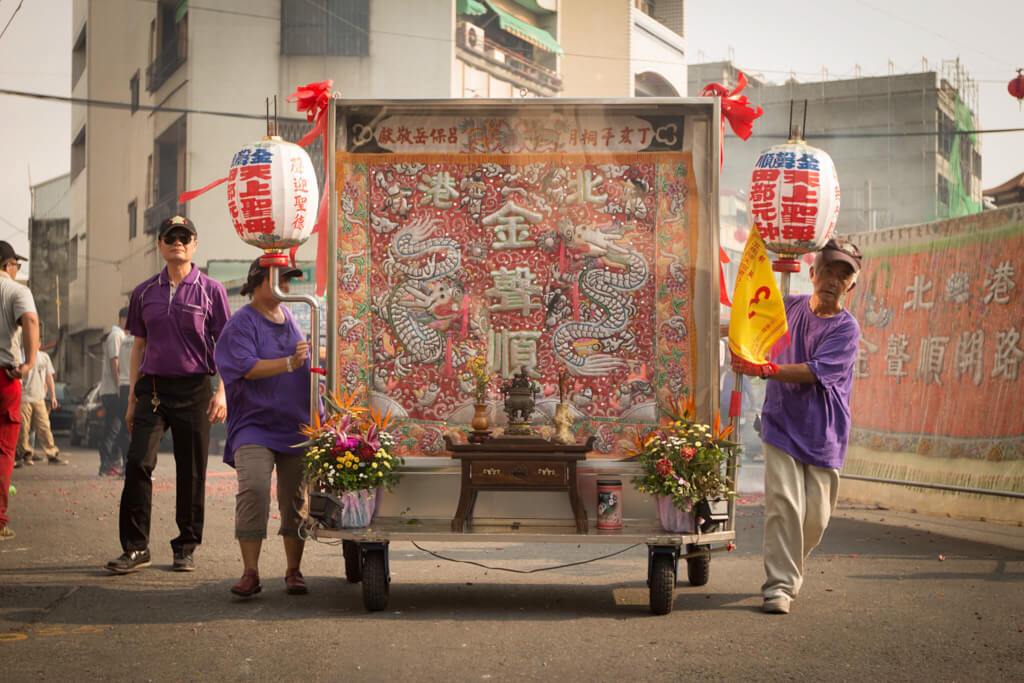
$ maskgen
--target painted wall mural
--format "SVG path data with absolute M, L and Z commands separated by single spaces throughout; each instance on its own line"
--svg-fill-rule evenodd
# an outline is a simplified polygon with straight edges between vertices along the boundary
M 569 372 L 573 382 L 573 410 L 577 435 L 596 435 L 598 451 L 610 457 L 620 456 L 634 425 L 657 421 L 659 401 L 690 394 L 698 360 L 690 342 L 694 332 L 692 308 L 698 202 L 690 156 L 682 151 L 682 119 L 604 116 L 585 119 L 435 116 L 407 116 L 372 121 L 348 120 L 346 150 L 338 153 L 339 231 L 339 383 L 369 387 L 371 403 L 402 418 L 400 446 L 405 455 L 441 454 L 445 431 L 469 423 L 473 412 L 472 383 L 463 376 L 468 358 L 484 353 L 494 374 L 504 379 L 524 369 L 543 389 L 534 423 L 549 426 L 558 398 L 558 373 Z M 492 423 L 503 424 L 497 391 L 490 398 Z

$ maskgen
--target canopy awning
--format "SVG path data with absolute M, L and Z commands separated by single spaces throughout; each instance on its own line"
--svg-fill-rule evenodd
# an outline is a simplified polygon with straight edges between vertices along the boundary
M 456 13 L 462 15 L 479 16 L 487 13 L 487 8 L 483 3 L 478 0 L 457 0 Z
M 558 42 L 544 29 L 528 24 L 491 3 L 487 1 L 486 5 L 493 10 L 498 18 L 500 28 L 535 46 L 558 55 L 564 54 L 563 50 Z M 474 3 L 476 0 L 467 0 Z

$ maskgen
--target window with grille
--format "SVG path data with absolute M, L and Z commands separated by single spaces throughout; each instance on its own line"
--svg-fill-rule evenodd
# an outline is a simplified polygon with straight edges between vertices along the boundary
M 369 0 L 281 0 L 281 54 L 288 56 L 369 56 Z

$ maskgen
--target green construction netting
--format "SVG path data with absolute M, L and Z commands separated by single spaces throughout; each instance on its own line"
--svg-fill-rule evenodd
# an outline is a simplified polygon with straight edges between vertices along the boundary
M 949 189 L 949 217 L 957 217 L 979 212 L 982 207 L 981 203 L 972 199 L 969 192 L 965 189 L 961 161 L 961 142 L 964 136 L 958 135 L 954 141 L 949 159 L 950 170 Z M 955 105 L 956 130 L 961 131 L 974 130 L 974 125 L 970 110 L 957 94 Z M 977 137 L 973 134 L 968 135 L 973 147 L 977 145 Z M 966 159 L 967 164 L 968 168 L 970 159 Z

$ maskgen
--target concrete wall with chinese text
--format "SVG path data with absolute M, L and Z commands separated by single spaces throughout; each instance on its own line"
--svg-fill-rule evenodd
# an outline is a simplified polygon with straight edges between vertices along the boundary
M 853 433 L 845 470 L 851 474 L 1002 490 L 1024 491 L 1024 288 L 1024 204 L 964 217 L 853 236 L 865 254 L 864 268 L 849 304 L 862 328 L 853 399 Z M 843 484 L 843 497 L 926 511 L 1017 522 L 1024 521 L 1024 510 L 1019 501 L 849 481 Z

